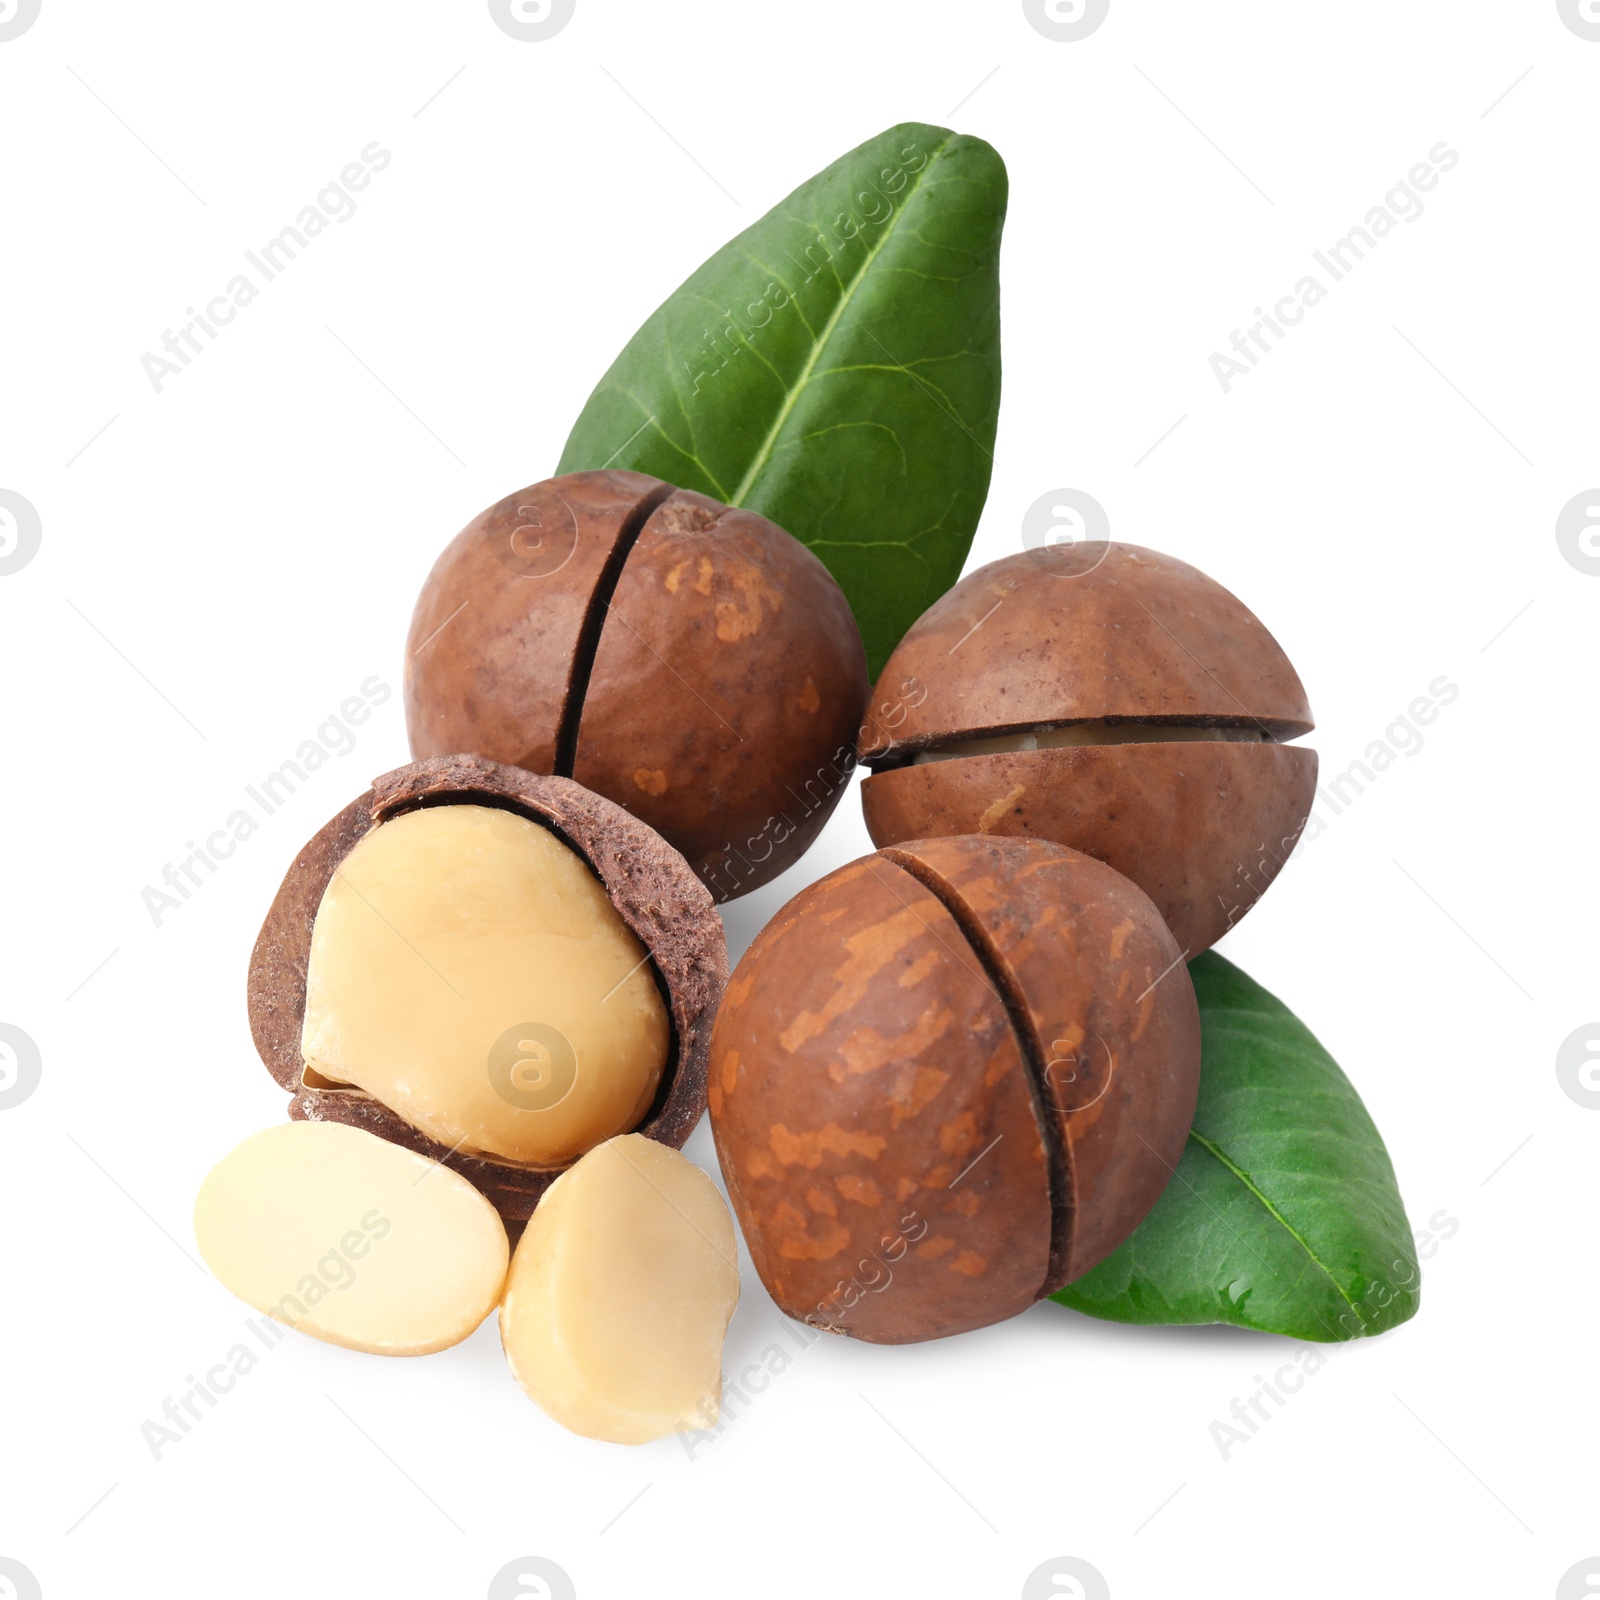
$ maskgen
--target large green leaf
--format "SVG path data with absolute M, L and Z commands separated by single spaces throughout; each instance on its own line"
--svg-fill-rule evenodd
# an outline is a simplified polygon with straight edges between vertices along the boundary
M 1277 999 L 1222 957 L 1210 951 L 1190 965 L 1203 1019 L 1202 1079 L 1194 1127 L 1175 1176 L 1149 1216 L 1115 1253 L 1053 1298 L 1094 1316 L 1136 1324 L 1227 1323 L 1324 1342 L 1378 1334 L 1412 1317 L 1418 1306 L 1420 1278 L 1413 1237 L 1382 1139 L 1352 1085 L 1307 1028 Z
M 933 126 L 907 123 L 884 132 L 826 168 L 706 261 L 642 326 L 590 395 L 561 455 L 560 472 L 609 466 L 638 470 L 767 515 L 813 549 L 842 585 L 860 624 L 873 677 L 905 630 L 959 576 L 988 490 L 1000 394 L 998 256 L 1007 196 L 1005 165 L 989 144 Z

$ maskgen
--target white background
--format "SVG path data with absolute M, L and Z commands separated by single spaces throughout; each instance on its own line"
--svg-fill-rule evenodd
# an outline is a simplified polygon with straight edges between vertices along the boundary
M 1561 1092 L 1555 1051 L 1595 1016 L 1594 635 L 1600 580 L 1561 558 L 1558 511 L 1597 481 L 1595 112 L 1600 56 L 1545 0 L 1444 5 L 1139 4 L 1126 0 L 1082 43 L 1045 39 L 1016 4 L 587 0 L 548 43 L 512 40 L 483 5 L 45 3 L 37 24 L 0 48 L 0 482 L 39 510 L 41 553 L 0 583 L 6 789 L 0 1018 L 38 1041 L 43 1083 L 0 1119 L 0 1553 L 27 1564 L 45 1594 L 479 1596 L 513 1557 L 555 1560 L 582 1596 L 1016 1594 L 1048 1557 L 1091 1561 L 1115 1597 L 1552 1596 L 1567 1569 L 1600 1549 L 1592 1468 L 1593 1202 L 1600 1115 Z M 566 1435 L 516 1389 L 490 1325 L 452 1352 L 392 1363 L 290 1336 L 157 1463 L 139 1428 L 241 1337 L 244 1310 L 193 1261 L 190 1202 L 211 1162 L 284 1108 L 249 1043 L 242 980 L 257 924 L 296 847 L 375 775 L 407 759 L 398 692 L 190 901 L 155 927 L 139 896 L 374 673 L 396 688 L 412 599 L 439 547 L 484 504 L 549 473 L 588 390 L 638 323 L 703 257 L 846 148 L 901 119 L 945 122 L 994 142 L 1013 178 L 1003 269 L 1007 375 L 994 485 L 971 564 L 1017 550 L 1025 508 L 1060 485 L 1094 494 L 1117 535 L 1175 553 L 1225 582 L 1277 633 L 1310 689 L 1325 775 L 1345 768 L 1442 674 L 1459 699 L 1300 855 L 1224 950 L 1298 1010 L 1348 1070 L 1386 1136 L 1414 1225 L 1447 1215 L 1415 1322 L 1332 1359 L 1227 1461 L 1208 1430 L 1297 1347 L 1232 1329 L 1121 1329 L 1045 1303 L 1008 1325 L 915 1349 L 819 1342 L 711 1442 L 616 1448 Z M 1286 341 L 1225 396 L 1207 361 L 1443 139 L 1460 163 Z M 358 202 L 158 395 L 139 362 L 374 139 L 393 155 Z M 727 917 L 734 950 L 800 885 L 869 848 L 853 794 L 805 862 Z M 748 1265 L 725 1370 L 758 1361 L 783 1324 Z M 715 1166 L 704 1125 L 688 1150 Z

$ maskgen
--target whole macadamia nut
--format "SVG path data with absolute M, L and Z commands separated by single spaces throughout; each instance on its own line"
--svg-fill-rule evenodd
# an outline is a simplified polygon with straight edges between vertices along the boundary
M 1180 1157 L 1196 1105 L 1201 1051 L 1197 1002 L 1177 945 L 1149 898 L 1124 876 L 1080 853 L 1043 841 L 968 836 L 910 842 L 847 865 L 801 892 L 760 933 L 734 972 L 712 1034 L 709 1099 L 716 1144 L 731 1200 L 761 1278 L 783 1311 L 816 1326 L 885 1344 L 923 1340 L 984 1326 L 1014 1315 L 1096 1265 L 1129 1234 L 1159 1197 Z
M 474 756 L 421 761 L 381 777 L 302 848 L 267 915 L 251 960 L 248 1005 L 257 1048 L 276 1081 L 291 1094 L 290 1117 L 359 1127 L 456 1169 L 511 1219 L 528 1218 L 544 1190 L 586 1150 L 633 1131 L 679 1148 L 703 1112 L 709 1029 L 728 972 L 725 941 L 713 900 L 680 855 L 641 820 L 567 779 L 538 776 Z
M 1089 542 L 1027 551 L 982 567 L 955 586 L 917 621 L 886 664 L 860 736 L 861 759 L 874 769 L 861 788 L 866 822 L 874 844 L 964 833 L 1039 838 L 1071 846 L 1110 864 L 1147 891 L 1190 959 L 1213 944 L 1254 904 L 1290 855 L 1310 812 L 1318 770 L 1316 752 L 1286 744 L 1314 726 L 1304 690 L 1284 651 L 1251 612 L 1222 586 L 1179 560 L 1130 544 Z
M 776 877 L 808 848 L 847 785 L 868 690 L 863 646 L 849 604 L 821 561 L 783 529 L 756 514 L 630 471 L 586 471 L 536 484 L 499 502 L 470 523 L 441 554 L 418 598 L 407 645 L 405 699 L 412 754 L 422 757 L 470 752 L 538 773 L 570 777 L 633 812 L 679 849 L 718 900 L 732 899 Z

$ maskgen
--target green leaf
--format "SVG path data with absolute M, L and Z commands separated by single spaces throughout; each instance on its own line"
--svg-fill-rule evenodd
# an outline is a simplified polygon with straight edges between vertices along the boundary
M 1063 1304 L 1099 1317 L 1137 1324 L 1229 1323 L 1323 1343 L 1377 1334 L 1408 1320 L 1418 1308 L 1420 1279 L 1413 1237 L 1384 1143 L 1354 1088 L 1307 1028 L 1277 999 L 1222 957 L 1209 951 L 1189 966 L 1200 1003 L 1203 1040 L 1201 1085 L 1195 1123 L 1174 1179 L 1140 1227 L 1103 1263 L 1053 1296 Z
M 1005 165 L 988 143 L 937 127 L 905 123 L 874 138 L 826 168 L 711 257 L 648 319 L 602 378 L 572 430 L 557 470 L 627 467 L 762 513 L 808 544 L 841 583 L 860 625 L 873 678 L 906 629 L 959 576 L 988 491 L 1000 393 L 998 257 L 1007 196 Z

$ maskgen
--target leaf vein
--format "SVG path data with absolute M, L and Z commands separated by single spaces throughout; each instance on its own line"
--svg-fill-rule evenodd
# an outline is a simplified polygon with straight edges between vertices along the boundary
M 1191 1127 L 1189 1137 L 1221 1163 L 1262 1206 L 1302 1249 L 1311 1262 L 1325 1275 L 1335 1291 L 1355 1315 L 1365 1331 L 1367 1325 L 1354 1301 L 1339 1282 L 1332 1271 L 1317 1255 L 1308 1242 L 1241 1168 L 1222 1152 L 1219 1146 Z
M 794 387 L 785 400 L 729 503 L 735 505 L 742 505 L 757 476 L 770 457 L 777 438 L 808 382 L 822 352 L 877 257 L 895 235 L 898 224 L 908 211 L 914 196 L 954 135 L 946 138 L 930 156 L 915 185 L 896 214 L 886 225 L 883 234 L 866 253 L 847 286 L 840 280 L 843 291 L 838 304 L 830 314 L 820 333 L 814 337 L 812 349 Z

